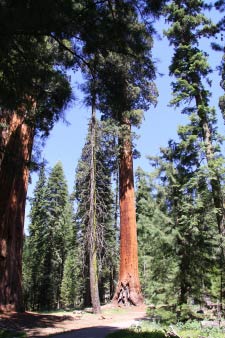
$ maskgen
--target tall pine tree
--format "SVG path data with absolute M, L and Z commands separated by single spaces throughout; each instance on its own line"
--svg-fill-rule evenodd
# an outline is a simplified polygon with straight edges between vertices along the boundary
M 26 285 L 26 289 L 28 294 L 27 301 L 29 308 L 36 310 L 51 309 L 58 308 L 61 303 L 61 291 L 63 278 L 64 266 L 68 253 L 75 250 L 75 234 L 72 209 L 71 203 L 69 199 L 68 190 L 62 165 L 59 161 L 52 170 L 47 181 L 45 180 L 44 169 L 41 170 L 39 179 L 37 183 L 32 202 L 30 215 L 31 221 L 29 228 L 29 236 L 27 239 L 27 249 L 28 253 L 25 258 L 26 271 L 29 277 L 30 285 Z
M 95 198 L 92 202 L 90 198 L 91 187 L 90 183 L 91 177 L 91 167 L 93 152 L 92 154 L 93 149 L 91 141 L 91 128 L 93 128 L 92 120 L 90 123 L 89 130 L 85 145 L 82 151 L 81 159 L 76 170 L 75 189 L 75 197 L 77 204 L 76 220 L 78 228 L 78 235 L 79 241 L 82 247 L 84 268 L 84 283 L 83 287 L 84 293 L 84 299 L 85 305 L 90 305 L 90 288 L 91 286 L 89 278 L 89 266 L 91 262 L 89 258 L 90 252 L 90 230 L 89 226 L 90 212 L 90 204 L 94 202 L 95 214 L 95 235 L 96 263 L 97 275 L 101 275 L 102 280 L 106 277 L 105 272 L 106 264 L 113 258 L 108 256 L 113 253 L 110 248 L 115 245 L 115 236 L 113 226 L 113 219 L 112 208 L 113 198 L 111 190 L 111 176 L 107 152 L 106 143 L 104 137 L 103 125 L 96 118 L 95 123 L 95 137 L 94 158 L 95 180 L 95 187 L 94 192 Z M 113 264 L 111 264 L 110 272 L 107 277 L 114 271 Z M 97 283 L 102 284 L 98 277 Z
M 220 140 L 218 136 L 216 125 L 216 117 L 215 110 L 209 106 L 210 93 L 207 87 L 207 82 L 210 83 L 209 77 L 211 69 L 207 61 L 207 55 L 200 49 L 199 44 L 200 38 L 208 37 L 214 27 L 211 21 L 205 15 L 204 11 L 207 7 L 204 1 L 172 1 L 166 8 L 166 17 L 171 26 L 167 31 L 166 34 L 170 42 L 174 47 L 174 54 L 170 68 L 170 74 L 175 76 L 176 80 L 172 84 L 174 99 L 170 102 L 177 107 L 184 103 L 185 105 L 182 112 L 192 116 L 198 126 L 196 129 L 198 140 L 202 142 L 201 150 L 208 167 L 213 199 L 216 212 L 218 231 L 220 238 L 219 246 L 221 251 L 221 271 L 223 270 L 225 259 L 225 244 L 224 246 L 225 220 L 223 186 L 224 177 L 223 162 L 220 151 Z
M 27 275 L 24 274 L 24 278 L 23 285 L 25 292 L 25 301 L 27 306 L 33 310 L 38 310 L 42 308 L 42 303 L 44 302 L 44 298 L 43 291 L 44 291 L 43 284 L 45 283 L 44 278 L 43 261 L 46 248 L 46 242 L 45 238 L 47 225 L 46 194 L 46 183 L 45 168 L 43 165 L 40 170 L 39 177 L 35 188 L 33 197 L 31 201 L 30 223 L 29 228 L 29 237 L 27 237 L 25 245 L 26 245 L 25 256 L 23 261 L 25 270 Z

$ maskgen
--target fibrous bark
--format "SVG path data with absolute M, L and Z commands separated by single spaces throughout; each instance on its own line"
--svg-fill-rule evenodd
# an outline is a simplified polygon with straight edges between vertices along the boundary
M 22 251 L 26 193 L 27 195 L 28 177 L 29 173 L 28 164 L 30 160 L 33 141 L 33 129 L 25 124 L 22 117 L 16 114 L 12 114 L 8 129 L 8 134 L 4 141 L 4 156 L 1 157 L 2 159 L 0 171 L 0 310 L 8 310 L 23 311 L 21 279 L 22 273 Z
M 138 267 L 138 256 L 137 233 L 136 219 L 135 200 L 134 188 L 133 167 L 132 145 L 131 138 L 131 127 L 128 121 L 124 126 L 124 136 L 121 138 L 119 176 L 120 188 L 120 262 L 119 279 L 114 297 L 114 301 L 116 301 L 120 304 L 129 305 L 127 304 L 138 305 L 143 303 L 143 298 L 140 285 Z
M 6 148 L 7 144 L 10 139 L 10 137 L 12 134 L 17 129 L 19 124 L 21 124 L 21 118 L 17 118 L 19 117 L 14 113 L 7 111 L 3 111 L 1 112 L 0 113 L 0 170 L 1 168 L 1 164 L 4 158 L 4 156 L 6 152 Z

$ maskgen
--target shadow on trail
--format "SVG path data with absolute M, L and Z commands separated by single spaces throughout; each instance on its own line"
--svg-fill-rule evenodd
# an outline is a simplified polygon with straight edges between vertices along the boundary
M 98 327 L 92 327 L 80 329 L 62 334 L 51 336 L 53 338 L 104 338 L 108 335 L 110 334 L 109 338 L 165 338 L 165 337 L 164 333 L 159 331 L 151 332 L 136 332 L 131 330 L 118 328 L 116 327 L 100 326 Z
M 123 338 L 164 338 L 164 336 L 150 333 L 145 333 L 145 334 L 131 331 L 126 329 L 126 328 L 132 324 L 122 320 L 122 317 L 118 324 L 114 320 L 114 324 L 110 325 L 103 323 L 97 327 L 93 321 L 93 326 L 79 329 L 75 327 L 77 319 L 69 315 L 55 315 L 32 313 L 27 312 L 21 313 L 10 313 L 0 314 L 0 329 L 3 329 L 15 331 L 26 332 L 29 337 L 35 338 L 37 337 L 41 338 L 48 336 L 58 338 L 105 338 L 108 334 L 113 333 L 113 338 L 121 338 L 121 335 L 115 336 L 120 331 L 124 332 Z M 41 332 L 41 328 L 53 329 L 52 333 L 49 332 L 45 334 Z M 130 322 L 137 320 L 143 320 L 143 317 L 133 318 L 133 317 L 128 320 Z M 62 333 L 63 328 L 67 329 L 67 324 L 70 331 Z M 54 333 L 54 329 L 61 329 L 61 333 Z M 92 324 L 91 317 L 88 325 Z M 80 323 L 79 319 L 77 323 Z
M 74 318 L 68 315 L 60 316 L 54 315 L 40 314 L 24 312 L 25 313 L 8 313 L 0 314 L 0 329 L 5 329 L 21 331 L 38 328 L 54 327 L 58 324 L 66 320 L 71 321 L 75 320 L 74 319 Z
M 105 338 L 108 334 L 116 331 L 120 329 L 116 327 L 104 326 L 97 326 L 99 327 L 93 326 L 95 327 L 90 327 L 86 328 L 78 329 L 68 332 L 58 334 L 50 336 L 52 338 Z M 39 338 L 43 338 L 45 336 L 40 337 L 39 335 Z

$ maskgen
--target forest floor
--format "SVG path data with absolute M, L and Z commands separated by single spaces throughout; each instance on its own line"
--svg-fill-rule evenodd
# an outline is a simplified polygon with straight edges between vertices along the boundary
M 28 337 L 45 337 L 51 335 L 68 332 L 68 331 L 79 330 L 86 328 L 108 328 L 108 331 L 112 331 L 118 328 L 125 328 L 130 326 L 135 323 L 135 320 L 140 320 L 146 317 L 146 306 L 121 308 L 116 307 L 112 304 L 109 304 L 102 307 L 102 314 L 98 315 L 91 313 L 91 309 L 87 309 L 84 311 L 74 311 L 72 312 L 66 311 L 54 313 L 40 313 L 28 312 L 17 314 L 19 313 L 8 313 L 0 314 L 0 329 L 12 330 L 25 332 Z

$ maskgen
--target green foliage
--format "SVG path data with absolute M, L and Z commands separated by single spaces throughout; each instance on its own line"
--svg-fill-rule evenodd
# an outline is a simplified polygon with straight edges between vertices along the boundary
M 147 332 L 136 332 L 131 329 L 126 329 L 128 330 L 123 330 L 117 331 L 108 335 L 107 334 L 107 338 L 164 338 L 166 337 L 164 333 L 163 332 L 159 330 L 155 330 L 151 332 L 145 331 Z
M 36 309 L 41 302 L 42 296 L 42 291 L 43 291 L 40 287 L 40 285 L 44 284 L 44 272 L 43 268 L 44 260 L 44 255 L 46 248 L 47 243 L 45 239 L 46 237 L 47 217 L 46 204 L 46 183 L 45 168 L 41 167 L 39 175 L 39 179 L 34 190 L 34 196 L 31 202 L 31 210 L 30 215 L 31 223 L 29 226 L 29 237 L 26 238 L 25 243 L 23 255 L 23 283 L 25 303 L 28 307 L 32 309 Z
M 79 305 L 80 301 L 81 277 L 80 279 L 81 273 L 79 266 L 80 263 L 79 258 L 80 253 L 78 247 L 77 239 L 77 235 L 74 222 L 74 215 L 72 205 L 70 201 L 65 205 L 64 216 L 64 227 L 65 231 L 63 235 L 64 237 L 64 247 L 66 248 L 62 267 L 63 271 L 60 289 L 60 300 L 63 307 L 69 307 Z
M 177 336 L 184 338 L 197 338 L 201 337 L 220 338 L 224 337 L 224 332 L 223 328 L 211 327 L 202 327 L 201 323 L 197 321 L 189 321 L 185 323 L 180 322 L 175 325 L 171 325 L 165 326 L 155 325 L 148 323 L 144 322 L 140 324 L 140 329 L 135 329 L 129 328 L 131 329 L 120 330 L 113 333 L 107 335 L 107 338 L 162 338 L 170 336 L 176 337 L 175 332 L 177 333 Z M 174 332 L 169 334 L 168 332 Z
M 129 121 L 129 123 L 136 126 L 140 126 L 144 111 L 148 110 L 149 106 L 156 102 L 157 91 L 153 81 L 155 77 L 155 70 L 151 54 L 151 50 L 153 42 L 152 37 L 152 24 L 145 25 L 140 19 L 140 11 L 142 15 L 142 18 L 146 17 L 145 7 L 143 2 L 139 7 L 135 1 L 127 2 L 122 1 L 112 5 L 113 15 L 113 20 L 119 24 L 120 30 L 123 29 L 123 33 L 112 50 L 107 53 L 101 53 L 94 49 L 95 53 L 85 42 L 83 50 L 85 59 L 87 58 L 90 69 L 83 68 L 86 75 L 88 74 L 90 79 L 94 78 L 94 91 L 96 98 L 97 107 L 102 114 L 102 119 L 113 119 L 123 125 L 125 121 Z M 93 95 L 93 88 L 91 80 L 86 90 Z
M 187 297 L 188 293 L 200 300 L 200 296 L 203 291 L 203 285 L 207 286 L 210 285 L 210 275 L 205 272 L 210 272 L 216 262 L 216 246 L 218 245 L 217 228 L 211 192 L 208 187 L 208 172 L 199 165 L 198 153 L 195 140 L 192 143 L 189 138 L 189 143 L 184 145 L 182 140 L 179 144 L 171 141 L 169 147 L 162 150 L 162 156 L 158 163 L 159 178 L 164 189 L 164 202 L 167 207 L 167 211 L 171 218 L 171 228 L 168 233 L 171 233 L 172 256 L 178 267 L 174 271 L 174 286 L 180 296 L 180 302 L 187 302 Z M 162 249 L 165 255 L 165 249 Z
M 116 270 L 115 249 L 117 252 L 116 235 L 116 231 L 113 218 L 113 196 L 111 188 L 111 174 L 110 169 L 115 167 L 112 161 L 112 152 L 110 137 L 105 133 L 104 128 L 106 126 L 109 133 L 109 124 L 97 122 L 96 126 L 95 149 L 95 170 L 96 174 L 95 181 L 96 234 L 97 244 L 98 268 L 100 295 L 100 299 L 104 302 L 111 297 L 114 289 L 114 281 Z M 90 127 L 88 133 L 76 171 L 74 194 L 75 200 L 77 204 L 77 209 L 75 217 L 78 230 L 78 239 L 80 250 L 81 259 L 79 263 L 81 271 L 83 270 L 83 293 L 84 301 L 88 304 L 88 292 L 89 285 L 88 272 L 89 266 L 88 259 L 89 232 L 88 231 L 89 217 L 90 185 L 91 144 L 90 143 Z
M 61 300 L 63 307 L 75 307 L 75 305 L 79 304 L 80 289 L 81 287 L 79 281 L 80 283 L 79 276 L 80 273 L 79 268 L 79 264 L 77 252 L 78 251 L 73 250 L 69 250 L 64 264 L 63 275 L 61 286 Z
M 150 302 L 157 303 L 163 300 L 164 296 L 169 301 L 171 291 L 174 269 L 176 269 L 176 264 L 173 263 L 171 254 L 172 242 L 173 238 L 170 233 L 171 221 L 167 214 L 161 210 L 160 206 L 156 201 L 154 197 L 155 188 L 154 183 L 150 175 L 145 173 L 142 169 L 138 168 L 136 175 L 136 186 L 137 184 L 136 201 L 137 224 L 138 230 L 139 256 L 139 262 L 140 276 L 143 292 L 146 298 Z M 158 263 L 160 260 L 160 267 Z
M 209 90 L 211 69 L 207 60 L 207 54 L 200 47 L 200 38 L 209 37 L 218 29 L 206 16 L 205 9 L 208 7 L 204 1 L 172 1 L 165 9 L 166 17 L 170 26 L 166 33 L 170 43 L 174 48 L 174 53 L 170 67 L 170 75 L 174 76 L 176 81 L 172 82 L 173 96 L 171 103 L 177 107 L 184 105 L 182 112 L 188 115 L 190 122 L 187 126 L 179 128 L 180 143 L 170 142 L 170 150 L 166 149 L 162 151 L 174 168 L 173 178 L 171 182 L 174 217 L 177 232 L 176 239 L 178 247 L 180 274 L 177 279 L 181 284 L 181 302 L 187 302 L 187 295 L 190 289 L 194 292 L 197 299 L 199 299 L 198 291 L 201 287 L 200 283 L 210 288 L 210 269 L 215 263 L 218 267 L 219 259 L 224 260 L 223 244 L 218 243 L 224 239 L 220 236 L 223 232 L 224 215 L 223 204 L 224 163 L 220 147 L 221 139 L 217 132 L 215 109 L 208 107 L 211 94 Z M 200 257 L 204 266 L 208 268 L 208 275 L 197 263 Z M 220 259 L 216 251 L 216 246 L 221 247 Z M 219 231 L 219 237 L 215 232 Z M 211 238 L 215 239 L 214 244 Z
M 176 328 L 179 330 L 179 334 L 183 337 L 186 338 L 190 337 L 197 338 L 201 335 L 205 337 L 216 338 L 222 338 L 224 335 L 224 331 L 222 328 L 216 327 L 202 327 L 202 326 L 201 322 L 193 320 L 194 321 L 188 321 L 184 323 L 180 322 L 176 324 Z
M 58 120 L 62 111 L 66 106 L 71 98 L 71 90 L 64 67 L 66 59 L 61 52 L 61 56 L 57 45 L 50 38 L 41 36 L 18 35 L 6 36 L 1 35 L 0 42 L 1 46 L 0 59 L 0 89 L 2 93 L 0 105 L 2 109 L 11 110 L 15 109 L 19 113 L 24 115 L 24 111 L 27 111 L 25 122 L 31 125 L 44 134 L 48 134 L 49 130 L 53 127 L 54 122 Z M 54 66 L 58 64 L 57 68 Z
M 99 108 L 105 118 L 110 117 L 121 123 L 122 122 L 128 120 L 135 126 L 139 126 L 142 120 L 143 112 L 148 109 L 150 104 L 155 103 L 157 94 L 156 88 L 153 82 L 155 75 L 150 53 L 151 44 L 145 46 L 146 51 L 142 53 L 142 48 L 136 56 L 137 60 L 132 58 L 119 56 L 111 53 L 104 62 L 104 66 L 100 69 L 98 74 L 99 78 L 98 84 L 99 86 Z
M 225 91 L 225 54 L 223 57 L 221 68 L 221 77 L 222 75 L 221 83 L 220 83 L 223 90 Z M 221 111 L 223 115 L 224 120 L 225 118 L 225 93 L 224 95 L 220 97 L 219 104 Z
M 7 109 L 17 109 L 25 108 L 27 122 L 31 124 L 46 136 L 71 98 L 71 90 L 65 69 L 72 66 L 75 71 L 79 67 L 87 74 L 93 74 L 93 69 L 99 80 L 98 91 L 101 97 L 107 98 L 108 103 L 111 102 L 111 112 L 116 104 L 122 112 L 130 112 L 135 123 L 139 123 L 140 118 L 139 110 L 147 106 L 149 101 L 153 100 L 155 90 L 152 81 L 154 74 L 154 68 L 148 54 L 152 43 L 151 35 L 152 27 L 139 22 L 140 13 L 146 18 L 146 9 L 157 12 L 164 1 L 150 3 L 143 2 L 137 5 L 136 1 L 122 1 L 113 3 L 104 1 L 100 2 L 93 1 L 87 2 L 83 0 L 66 2 L 62 1 L 30 2 L 25 1 L 17 3 L 6 0 L 1 4 L 0 16 L 1 26 L 4 33 L 0 38 L 1 51 L 0 56 L 0 71 L 1 107 Z M 100 57 L 97 66 L 91 59 L 93 55 Z M 35 111 L 31 108 L 31 101 L 37 105 Z M 100 100 L 101 106 L 106 108 L 106 101 Z M 113 89 L 113 100 L 109 99 L 111 89 Z M 51 11 L 51 19 L 48 18 Z M 150 83 L 147 82 L 150 75 Z M 114 98 L 116 100 L 113 107 Z
M 60 303 L 60 290 L 63 273 L 63 268 L 67 251 L 67 242 L 66 244 L 67 233 L 72 226 L 71 215 L 68 218 L 68 214 L 65 209 L 69 203 L 68 198 L 68 190 L 63 171 L 62 165 L 59 161 L 51 171 L 48 181 L 46 191 L 47 224 L 46 235 L 47 246 L 45 254 L 46 269 L 47 269 L 46 273 L 49 279 L 46 289 L 46 299 L 49 299 L 49 308 L 55 308 Z
M 150 159 L 152 164 L 156 169 L 152 175 L 146 174 L 139 168 L 136 174 L 137 178 L 137 214 L 139 249 L 139 256 L 142 286 L 147 300 L 155 304 L 176 302 L 187 303 L 189 298 L 201 303 L 205 293 L 214 297 L 216 288 L 218 297 L 219 279 L 218 270 L 220 262 L 218 253 L 219 239 L 217 231 L 216 211 L 214 207 L 213 198 L 210 188 L 211 170 L 205 166 L 201 164 L 202 157 L 201 142 L 196 136 L 196 129 L 198 129 L 198 120 L 191 115 L 189 125 L 179 127 L 180 142 L 170 141 L 168 147 L 161 149 L 161 156 Z M 218 165 L 218 162 L 214 161 L 214 165 Z
M 199 321 L 204 319 L 204 316 L 201 314 L 196 313 L 192 307 L 186 304 L 182 304 L 177 311 L 177 318 L 179 322 L 185 323 L 190 320 L 199 320 Z
M 27 337 L 26 333 L 20 332 L 13 332 L 15 331 L 11 332 L 13 331 L 0 330 L 0 338 L 25 338 Z
M 64 295 L 68 293 L 66 286 L 69 282 L 68 267 L 65 272 L 63 277 L 64 264 L 68 254 L 75 253 L 75 231 L 72 219 L 73 215 L 73 211 L 70 202 L 66 183 L 63 171 L 62 165 L 59 161 L 53 168 L 47 181 L 46 182 L 44 168 L 41 169 L 40 175 L 34 193 L 34 197 L 31 204 L 31 211 L 30 215 L 31 223 L 29 227 L 29 237 L 25 240 L 24 263 L 24 288 L 26 296 L 27 307 L 35 310 L 55 308 L 59 306 L 61 299 L 61 288 L 62 280 L 64 283 L 63 289 Z M 67 265 L 69 260 L 71 269 L 71 259 L 68 258 Z M 71 294 L 75 291 L 71 289 Z M 75 264 L 75 255 L 74 257 L 74 266 Z

